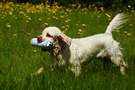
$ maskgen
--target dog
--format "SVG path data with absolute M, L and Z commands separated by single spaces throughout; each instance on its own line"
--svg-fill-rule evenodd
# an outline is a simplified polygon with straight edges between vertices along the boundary
M 48 69 L 53 70 L 53 67 L 58 66 L 58 67 L 62 66 L 66 66 L 66 70 L 67 69 L 73 72 L 75 76 L 79 76 L 81 72 L 82 68 L 82 66 L 84 63 L 88 63 L 92 58 L 93 57 L 99 58 L 100 57 L 109 57 L 109 58 L 115 65 L 120 67 L 120 71 L 123 76 L 125 73 L 125 67 L 128 68 L 128 63 L 125 62 L 123 58 L 123 55 L 119 46 L 119 42 L 115 41 L 112 36 L 112 31 L 119 29 L 124 26 L 124 24 L 128 21 L 127 16 L 126 14 L 122 13 L 118 14 L 117 14 L 112 21 L 111 21 L 106 30 L 105 33 L 101 34 L 97 34 L 92 36 L 81 38 L 72 39 L 63 33 L 61 31 L 59 28 L 52 26 L 54 27 L 49 27 L 45 28 L 45 29 L 40 36 L 37 37 L 39 41 L 49 40 L 50 41 L 54 43 L 58 48 L 53 49 L 51 50 L 47 50 L 43 48 L 42 47 L 42 51 L 46 51 L 50 52 L 50 63 L 49 65 L 45 67 L 41 67 L 37 72 L 31 74 L 34 75 L 40 75 L 46 68 L 50 68 Z

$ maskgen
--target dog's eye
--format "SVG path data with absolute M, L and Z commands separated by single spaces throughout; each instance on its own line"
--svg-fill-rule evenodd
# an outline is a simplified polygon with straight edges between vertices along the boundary
M 46 37 L 54 37 L 52 36 L 48 33 L 47 32 Z

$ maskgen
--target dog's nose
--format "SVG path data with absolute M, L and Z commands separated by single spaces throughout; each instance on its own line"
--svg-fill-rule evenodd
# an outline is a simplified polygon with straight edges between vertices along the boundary
M 37 38 L 39 42 L 40 41 L 41 43 L 42 39 L 42 36 L 38 36 Z

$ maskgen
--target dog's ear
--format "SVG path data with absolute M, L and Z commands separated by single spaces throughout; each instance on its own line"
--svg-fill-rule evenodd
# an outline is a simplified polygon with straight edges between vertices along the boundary
M 71 44 L 71 38 L 70 38 L 64 34 L 63 33 L 57 36 L 57 37 L 60 44 L 67 44 L 69 47 Z

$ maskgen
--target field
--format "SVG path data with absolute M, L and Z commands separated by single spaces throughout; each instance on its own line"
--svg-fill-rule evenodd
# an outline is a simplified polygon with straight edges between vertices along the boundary
M 70 9 L 62 7 L 63 6 L 58 6 L 58 3 L 54 3 L 52 7 L 47 3 L 45 5 L 41 3 L 41 4 L 34 5 L 29 3 L 15 4 L 11 2 L 5 3 L 0 3 L 0 90 L 13 89 L 17 90 L 21 89 L 25 90 L 26 89 L 33 90 L 31 89 L 60 90 L 80 90 L 93 89 L 91 90 L 97 89 L 114 90 L 112 89 L 119 90 L 135 90 L 135 47 L 134 49 L 135 41 L 135 9 L 129 5 L 126 10 L 117 9 L 117 12 L 111 11 L 107 11 L 102 7 L 98 9 L 95 5 L 90 5 L 88 9 L 86 8 L 82 8 L 79 6 L 72 5 Z M 41 34 L 44 29 L 49 26 L 56 26 L 60 28 L 65 34 L 73 38 L 79 38 L 101 33 L 104 33 L 109 23 L 116 14 L 123 11 L 128 13 L 130 19 L 125 26 L 121 29 L 113 32 L 113 38 L 119 42 L 120 42 L 122 48 L 123 48 L 122 52 L 124 56 L 125 61 L 127 61 L 129 65 L 129 69 L 126 70 L 126 75 L 122 76 L 120 72 L 118 67 L 114 66 L 113 64 L 109 62 L 105 63 L 103 59 L 95 59 L 83 68 L 82 74 L 78 77 L 75 78 L 71 72 L 66 72 L 63 68 L 57 69 L 52 72 L 45 71 L 42 75 L 38 76 L 30 76 L 30 74 L 36 71 L 41 67 L 48 64 L 49 62 L 48 58 L 49 54 L 48 52 L 42 52 L 40 48 L 34 47 L 29 44 L 32 38 L 36 37 Z

